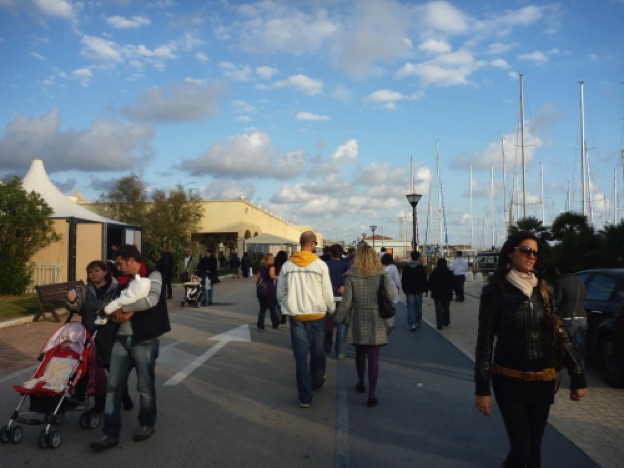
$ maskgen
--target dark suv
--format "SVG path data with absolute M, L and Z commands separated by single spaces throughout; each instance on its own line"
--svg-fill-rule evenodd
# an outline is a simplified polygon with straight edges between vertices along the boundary
M 609 385 L 616 387 L 624 387 L 624 269 L 610 269 L 587 270 L 576 273 L 575 276 L 585 283 L 586 293 L 584 305 L 588 320 L 588 328 L 586 338 L 586 353 L 595 358 L 599 364 L 602 374 Z

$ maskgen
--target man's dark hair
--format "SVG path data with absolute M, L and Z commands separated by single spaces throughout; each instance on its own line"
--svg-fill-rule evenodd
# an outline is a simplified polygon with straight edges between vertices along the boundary
M 343 254 L 343 249 L 341 245 L 339 244 L 333 244 L 330 248 L 330 252 L 332 257 L 337 258 L 341 258 Z
M 143 261 L 141 253 L 135 245 L 124 245 L 119 247 L 115 254 L 115 258 L 120 258 L 125 261 L 126 261 L 132 258 L 138 263 L 142 263 Z
M 420 257 L 420 252 L 416 251 L 412 251 L 410 255 L 411 255 L 411 259 L 414 261 L 417 261 Z
M 322 251 L 325 255 L 325 253 L 330 253 L 331 247 L 329 246 L 324 246 L 322 250 Z
M 456 253 L 457 257 L 462 257 L 463 253 L 461 250 L 458 250 Z
M 385 246 L 382 246 L 380 250 L 380 252 L 386 252 L 387 250 Z
M 556 267 L 559 271 L 560 274 L 564 274 L 571 273 L 574 271 L 571 262 L 567 259 L 561 259 L 556 263 Z

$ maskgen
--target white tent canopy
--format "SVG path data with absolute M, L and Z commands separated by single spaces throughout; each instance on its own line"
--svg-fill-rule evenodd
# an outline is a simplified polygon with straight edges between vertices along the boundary
M 266 245 L 281 245 L 294 246 L 298 245 L 298 242 L 285 238 L 270 234 L 262 234 L 255 237 L 250 238 L 245 240 L 246 244 L 251 245 L 255 244 Z
M 38 159 L 32 161 L 30 168 L 22 182 L 23 188 L 28 192 L 34 191 L 41 195 L 41 196 L 53 210 L 53 214 L 50 218 L 73 218 L 88 221 L 121 225 L 126 224 L 99 215 L 79 205 L 71 200 L 56 187 L 50 180 L 44 168 L 43 161 Z

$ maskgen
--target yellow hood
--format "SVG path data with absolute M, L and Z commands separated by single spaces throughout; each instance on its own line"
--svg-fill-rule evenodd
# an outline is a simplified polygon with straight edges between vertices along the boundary
M 300 267 L 305 267 L 307 266 L 319 258 L 316 253 L 307 251 L 301 251 L 292 255 L 290 258 L 291 261 Z

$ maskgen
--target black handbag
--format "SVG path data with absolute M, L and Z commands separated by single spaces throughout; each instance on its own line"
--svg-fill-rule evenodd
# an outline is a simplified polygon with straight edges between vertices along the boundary
M 378 302 L 379 314 L 383 319 L 387 319 L 391 318 L 395 316 L 395 307 L 393 302 L 388 298 L 384 284 L 384 275 L 381 275 L 378 291 Z

